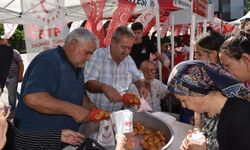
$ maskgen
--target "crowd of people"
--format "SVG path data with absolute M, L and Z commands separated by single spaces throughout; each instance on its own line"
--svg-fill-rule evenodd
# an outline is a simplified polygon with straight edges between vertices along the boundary
M 205 139 L 201 142 L 190 141 L 191 130 L 182 143 L 180 150 L 221 150 L 250 149 L 250 145 L 247 140 L 250 135 L 248 128 L 250 121 L 248 117 L 250 113 L 250 75 L 250 26 L 245 18 L 239 32 L 229 36 L 225 36 L 212 30 L 195 41 L 195 60 L 183 61 L 188 59 L 189 51 L 187 47 L 189 42 L 184 35 L 176 47 L 176 54 L 181 57 L 177 60 L 176 65 L 170 73 L 170 46 L 162 44 L 163 54 L 159 53 L 152 40 L 143 37 L 143 25 L 138 22 L 133 23 L 131 27 L 123 26 L 118 27 L 113 34 L 110 45 L 99 49 L 99 39 L 87 29 L 79 28 L 69 33 L 65 40 L 65 44 L 56 48 L 44 51 L 37 55 L 30 63 L 23 77 L 24 66 L 20 54 L 9 45 L 6 39 L 0 39 L 0 78 L 1 94 L 5 85 L 8 89 L 10 109 L 5 109 L 0 104 L 0 149 L 61 149 L 68 145 L 80 145 L 84 140 L 84 135 L 78 132 L 80 125 L 84 122 L 98 122 L 107 118 L 92 119 L 98 112 L 102 111 L 111 113 L 126 108 L 136 111 L 134 105 L 126 106 L 122 99 L 122 93 L 132 93 L 145 100 L 150 106 L 152 111 L 162 111 L 162 100 L 174 95 L 179 100 L 183 110 L 194 112 L 194 116 L 188 116 L 189 121 L 194 120 L 193 125 L 204 133 Z M 156 60 L 160 61 L 170 74 L 166 76 L 167 81 L 163 82 L 157 79 L 157 65 Z M 21 91 L 17 93 L 18 82 L 22 82 Z M 156 59 L 151 59 L 153 54 Z

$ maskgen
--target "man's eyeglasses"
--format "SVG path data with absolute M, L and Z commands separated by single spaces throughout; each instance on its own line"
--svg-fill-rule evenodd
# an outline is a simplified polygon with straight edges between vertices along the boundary
M 156 69 L 145 69 L 145 72 L 150 73 L 156 73 Z

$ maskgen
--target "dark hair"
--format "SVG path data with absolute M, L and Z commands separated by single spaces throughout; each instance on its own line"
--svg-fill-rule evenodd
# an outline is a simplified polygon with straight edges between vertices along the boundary
M 244 18 L 239 21 L 241 22 L 246 22 L 250 21 L 250 18 Z
M 134 36 L 135 36 L 133 31 L 129 28 L 125 26 L 121 26 L 117 28 L 114 33 L 112 39 L 116 41 L 117 42 L 119 42 L 121 37 L 121 36 L 125 35 L 129 37 L 134 38 Z
M 5 85 L 8 75 L 11 64 L 13 57 L 14 54 L 13 49 L 12 47 L 5 45 L 1 45 L 0 48 L 0 72 L 1 70 L 0 77 L 0 90 L 1 88 L 0 94 L 1 96 L 1 90 L 2 92 Z
M 213 28 L 209 26 L 207 28 L 207 32 L 209 32 L 213 30 Z
M 136 22 L 132 24 L 131 28 L 133 31 L 138 30 L 143 30 L 143 26 L 142 23 L 138 22 Z
M 243 53 L 246 53 L 250 55 L 250 32 L 242 30 L 237 34 L 236 35 L 231 37 L 225 41 L 222 45 L 220 49 L 220 52 L 224 52 L 229 56 L 234 58 L 238 60 L 240 59 Z
M 206 34 L 200 38 L 196 41 L 196 44 L 203 48 L 210 50 L 212 50 L 219 51 L 220 47 L 223 43 L 225 40 L 225 38 L 219 33 L 212 30 L 210 31 Z

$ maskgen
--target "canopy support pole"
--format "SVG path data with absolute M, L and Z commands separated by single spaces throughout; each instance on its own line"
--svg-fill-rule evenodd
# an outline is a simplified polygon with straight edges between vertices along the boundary
M 171 70 L 174 68 L 175 50 L 174 51 L 175 47 L 174 32 L 175 17 L 174 16 L 171 12 L 170 14 L 171 20 Z
M 160 55 L 161 53 L 161 41 L 160 36 L 161 38 L 160 25 L 160 20 L 159 9 L 159 5 L 158 0 L 154 0 L 155 5 L 154 6 L 156 21 L 157 37 L 157 48 Z M 162 81 L 162 66 L 161 62 L 158 61 L 159 71 L 159 80 Z
M 196 16 L 193 12 L 193 0 L 191 2 L 191 29 L 190 44 L 190 50 L 189 59 L 192 60 L 194 59 L 194 46 L 195 38 L 196 26 L 195 28 L 196 22 Z

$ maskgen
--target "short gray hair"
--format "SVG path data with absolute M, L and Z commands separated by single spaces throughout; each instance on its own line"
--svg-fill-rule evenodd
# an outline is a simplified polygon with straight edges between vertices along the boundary
M 90 41 L 94 42 L 95 43 L 97 48 L 99 47 L 99 41 L 97 37 L 91 32 L 87 29 L 83 28 L 78 28 L 76 29 L 69 33 L 70 34 L 66 37 L 65 42 L 65 44 L 69 43 L 74 39 L 76 39 L 79 43 L 84 44 Z
M 122 35 L 123 36 L 125 35 L 132 38 L 136 37 L 135 36 L 135 35 L 132 29 L 129 28 L 125 26 L 121 26 L 117 28 L 114 33 L 112 39 L 116 41 L 116 42 L 120 42 L 119 41 Z

